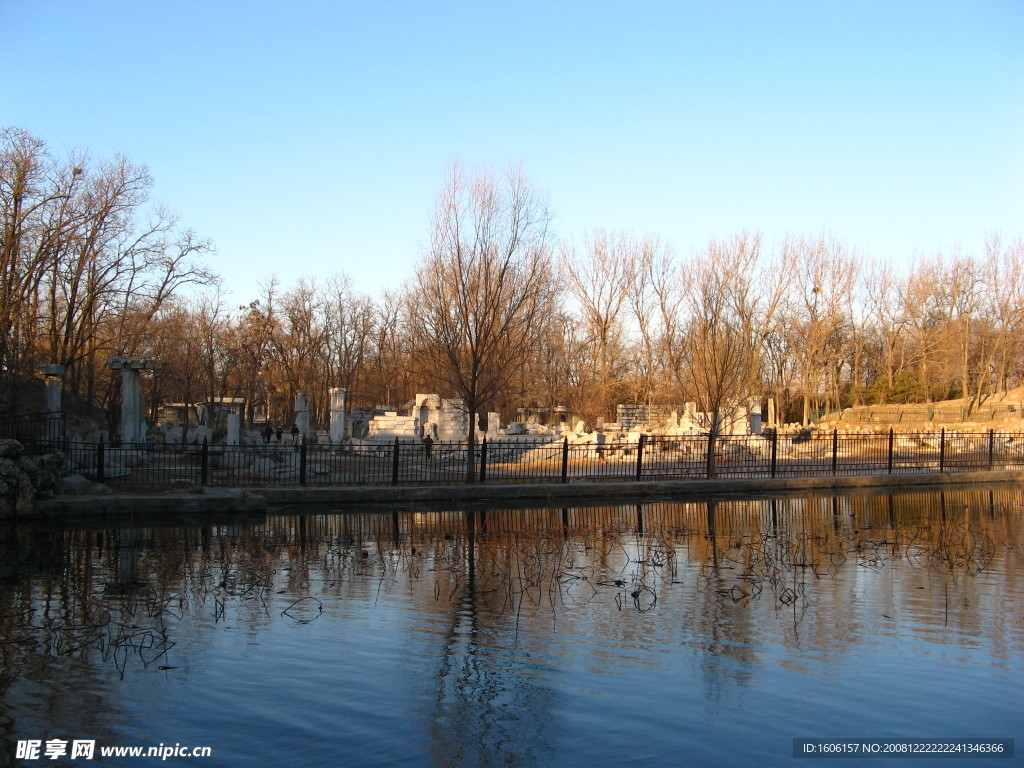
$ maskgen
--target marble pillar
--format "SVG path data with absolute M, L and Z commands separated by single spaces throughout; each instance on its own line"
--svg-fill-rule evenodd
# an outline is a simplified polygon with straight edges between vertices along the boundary
M 44 411 L 51 417 L 47 420 L 46 431 L 46 440 L 57 440 L 61 438 L 63 433 L 62 404 L 62 397 L 63 377 L 65 370 L 65 366 L 57 364 L 44 364 L 36 367 L 45 382 L 44 396 Z
M 340 444 L 345 438 L 345 434 L 346 402 L 347 392 L 345 388 L 336 387 L 329 390 L 331 399 L 330 408 L 330 440 L 332 444 Z
M 305 390 L 297 390 L 294 403 L 295 417 L 295 424 L 298 428 L 300 435 L 307 438 L 310 437 L 308 392 Z
M 153 369 L 155 360 L 151 357 L 139 356 L 117 356 L 108 359 L 107 366 L 112 370 L 120 370 L 122 374 L 121 442 L 127 444 L 144 442 L 146 437 L 145 410 L 145 403 L 141 392 L 140 371 Z

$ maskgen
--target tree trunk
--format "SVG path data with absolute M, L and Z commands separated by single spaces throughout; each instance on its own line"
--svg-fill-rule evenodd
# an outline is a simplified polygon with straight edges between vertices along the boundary
M 711 414 L 711 426 L 707 438 L 706 473 L 706 477 L 709 479 L 716 477 L 716 459 L 715 450 L 719 428 L 719 415 L 717 411 Z

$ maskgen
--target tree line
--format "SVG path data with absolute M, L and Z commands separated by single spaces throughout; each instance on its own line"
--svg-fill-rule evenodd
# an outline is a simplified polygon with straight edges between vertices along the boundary
M 146 169 L 120 157 L 98 161 L 81 152 L 56 159 L 41 140 L 18 128 L 6 128 L 0 140 L 0 324 L 7 329 L 0 344 L 3 407 L 12 408 L 16 384 L 42 362 L 67 365 L 66 389 L 114 415 L 119 383 L 104 366 L 109 355 L 152 354 L 158 365 L 148 383 L 147 402 L 197 402 L 210 397 L 244 397 L 248 417 L 289 422 L 296 390 L 309 392 L 313 422 L 327 422 L 330 387 L 346 387 L 350 405 L 401 407 L 419 391 L 461 398 L 473 414 L 496 409 L 509 421 L 520 407 L 567 405 L 590 427 L 614 419 L 618 402 L 682 407 L 689 400 L 718 420 L 738 403 L 773 397 L 785 421 L 807 421 L 822 411 L 863 404 L 927 402 L 965 396 L 978 403 L 989 394 L 1021 385 L 1024 360 L 1024 240 L 990 237 L 978 251 L 958 247 L 914 258 L 905 268 L 867 256 L 831 234 L 794 235 L 768 246 L 757 232 L 739 231 L 683 255 L 657 236 L 597 230 L 558 240 L 547 202 L 520 170 L 471 172 L 454 162 L 436 199 L 428 246 L 404 286 L 374 299 L 358 290 L 342 271 L 323 279 L 302 278 L 289 285 L 267 278 L 257 299 L 242 307 L 230 305 L 207 261 L 213 245 L 180 225 L 173 215 L 148 201 L 153 182 Z

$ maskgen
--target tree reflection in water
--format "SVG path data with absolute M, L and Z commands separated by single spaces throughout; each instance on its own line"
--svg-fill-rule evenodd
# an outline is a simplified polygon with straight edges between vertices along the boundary
M 547 733 L 566 705 L 556 697 L 564 659 L 541 649 L 537 636 L 596 637 L 623 653 L 646 644 L 652 633 L 703 651 L 701 677 L 707 702 L 746 682 L 760 654 L 757 605 L 787 618 L 782 643 L 840 649 L 854 633 L 852 612 L 809 621 L 825 593 L 838 608 L 850 599 L 840 582 L 894 563 L 908 571 L 895 598 L 911 606 L 942 595 L 944 610 L 922 620 L 978 624 L 977 615 L 961 608 L 994 599 L 977 591 L 970 580 L 1019 545 L 1020 495 L 1003 489 L 931 493 L 683 502 L 571 509 L 373 511 L 284 515 L 220 524 L 169 521 L 84 527 L 6 526 L 0 542 L 0 690 L 14 715 L 0 722 L 0 735 L 9 745 L 28 725 L 44 723 L 58 690 L 43 681 L 58 675 L 99 697 L 106 688 L 95 680 L 136 670 L 176 669 L 176 645 L 231 621 L 254 632 L 271 631 L 282 621 L 309 625 L 337 612 L 346 600 L 404 594 L 422 609 L 444 616 L 443 638 L 428 650 L 434 672 L 423 720 L 430 723 L 432 759 L 439 764 L 503 764 L 514 755 L 522 763 L 549 763 L 555 737 Z M 110 710 L 112 702 L 93 701 L 92 712 Z M 50 704 L 31 703 L 43 688 Z M 621 621 L 630 612 L 646 618 Z M 951 610 L 948 594 L 959 596 Z

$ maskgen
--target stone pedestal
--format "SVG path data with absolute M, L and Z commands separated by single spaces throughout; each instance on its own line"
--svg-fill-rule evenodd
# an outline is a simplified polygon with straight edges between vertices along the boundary
M 117 356 L 108 359 L 107 366 L 112 370 L 120 370 L 122 374 L 121 442 L 128 444 L 143 442 L 146 436 L 145 413 L 145 405 L 141 392 L 139 371 L 144 370 L 153 370 L 155 360 L 151 357 L 137 356 Z
M 336 444 L 341 443 L 345 438 L 345 430 L 346 402 L 347 392 L 345 388 L 336 387 L 329 390 L 331 399 L 330 408 L 330 421 L 329 434 L 331 443 Z
M 240 444 L 240 432 L 241 418 L 240 414 L 232 412 L 227 415 L 227 423 L 226 444 L 236 446 Z
M 295 412 L 295 424 L 298 428 L 300 434 L 308 439 L 309 435 L 309 412 L 308 393 L 304 390 L 298 390 L 296 393 L 294 406 Z

